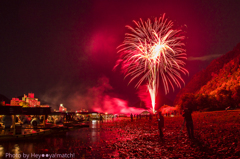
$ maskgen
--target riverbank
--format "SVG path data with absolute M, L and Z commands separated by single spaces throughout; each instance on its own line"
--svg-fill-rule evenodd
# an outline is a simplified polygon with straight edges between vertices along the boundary
M 193 117 L 195 134 L 195 139 L 191 140 L 188 138 L 185 126 L 180 136 L 180 132 L 183 122 L 183 117 L 180 116 L 176 117 L 165 117 L 164 139 L 164 142 L 160 141 L 158 136 L 157 123 L 155 117 L 151 122 L 147 119 L 135 119 L 132 123 L 130 119 L 127 119 L 103 124 L 103 128 L 112 130 L 112 132 L 118 134 L 118 137 L 115 142 L 109 143 L 109 147 L 116 150 L 116 154 L 109 155 L 109 157 L 120 158 L 165 158 L 216 158 L 222 158 L 230 157 L 235 158 L 240 156 L 240 112 L 234 111 L 231 112 L 227 111 L 220 111 L 222 112 L 203 113 L 197 112 L 193 113 Z

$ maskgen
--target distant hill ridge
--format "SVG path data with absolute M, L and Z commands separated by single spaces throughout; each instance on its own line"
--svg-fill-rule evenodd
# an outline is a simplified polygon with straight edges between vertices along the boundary
M 195 75 L 194 75 L 190 81 L 177 95 L 174 102 L 174 105 L 181 104 L 183 99 L 186 94 L 204 94 L 213 95 L 220 91 L 220 90 L 225 89 L 229 90 L 229 87 L 232 91 L 236 85 L 237 87 L 237 81 L 239 81 L 239 70 L 240 64 L 239 66 L 240 56 L 240 42 L 233 50 L 212 61 L 207 67 L 207 68 L 199 72 Z
M 0 95 L 0 102 L 5 101 L 5 103 L 9 104 L 10 103 L 10 99 L 9 99 L 5 96 L 1 94 Z
M 220 91 L 223 90 L 227 90 L 227 91 L 231 90 L 231 91 L 236 87 L 240 85 L 240 53 L 237 57 L 230 61 L 226 64 L 224 66 L 218 73 L 219 74 L 212 74 L 213 77 L 212 78 L 207 84 L 202 87 L 201 88 L 197 93 L 203 94 L 203 93 L 211 95 L 215 95 L 216 94 Z

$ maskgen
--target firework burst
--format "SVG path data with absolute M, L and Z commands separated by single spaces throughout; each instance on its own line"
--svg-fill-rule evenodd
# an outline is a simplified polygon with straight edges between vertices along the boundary
M 147 81 L 148 89 L 151 97 L 153 112 L 155 109 L 155 100 L 157 93 L 159 85 L 159 81 L 162 80 L 164 86 L 165 94 L 169 93 L 169 85 L 171 86 L 174 92 L 174 85 L 181 88 L 180 80 L 184 83 L 184 81 L 181 76 L 181 73 L 186 74 L 189 72 L 184 68 L 186 56 L 185 44 L 183 42 L 184 38 L 182 30 L 173 30 L 173 22 L 165 19 L 165 14 L 159 18 L 155 18 L 153 24 L 150 19 L 144 22 L 141 18 L 140 21 L 133 21 L 137 27 L 135 29 L 130 26 L 126 26 L 131 32 L 125 34 L 125 38 L 122 44 L 118 46 L 118 53 L 120 53 L 120 57 L 115 66 L 121 65 L 121 68 L 125 75 L 124 77 L 131 76 L 129 83 L 138 78 L 138 82 L 136 83 L 136 87 L 138 87 L 144 82 L 142 81 Z

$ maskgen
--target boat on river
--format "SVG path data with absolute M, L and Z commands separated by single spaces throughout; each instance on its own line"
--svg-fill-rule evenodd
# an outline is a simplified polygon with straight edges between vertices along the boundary
M 59 135 L 65 135 L 66 132 L 78 129 L 81 128 L 88 127 L 90 126 L 86 123 L 75 123 L 70 121 L 66 121 L 62 124 L 61 125 L 51 124 L 47 124 L 46 121 L 46 116 L 50 115 L 52 114 L 51 109 L 50 107 L 31 107 L 11 106 L 0 106 L 0 115 L 11 115 L 13 120 L 12 128 L 8 129 L 10 131 L 6 134 L 4 129 L 0 127 L 0 132 L 4 132 L 4 134 L 0 133 L 0 141 L 22 140 L 25 140 L 40 139 L 44 137 L 54 135 L 54 136 Z M 39 115 L 43 116 L 43 123 L 33 127 L 29 125 L 25 127 L 23 127 L 23 125 L 16 123 L 16 115 Z

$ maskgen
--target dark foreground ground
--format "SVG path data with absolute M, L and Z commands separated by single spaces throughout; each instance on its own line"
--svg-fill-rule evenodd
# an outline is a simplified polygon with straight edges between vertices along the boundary
M 32 158 L 44 159 L 49 157 L 42 157 L 30 156 L 36 154 L 74 154 L 74 157 L 69 158 L 93 158 L 97 159 L 104 158 L 239 158 L 240 154 L 240 111 L 222 111 L 220 112 L 201 112 L 193 113 L 193 117 L 195 133 L 195 139 L 192 140 L 188 139 L 185 126 L 181 134 L 180 132 L 183 122 L 183 117 L 165 117 L 164 141 L 159 141 L 156 117 L 151 121 L 145 118 L 139 119 L 134 118 L 134 122 L 131 122 L 130 118 L 120 118 L 113 120 L 106 120 L 102 123 L 99 121 L 92 121 L 90 124 L 90 128 L 85 128 L 70 132 L 62 136 L 54 136 L 34 141 L 8 142 L 0 143 L 0 158 L 27 158 L 22 156 L 27 153 L 31 159 Z M 21 157 L 6 157 L 7 152 L 8 153 L 21 155 Z M 51 157 L 61 159 L 66 157 Z
M 151 121 L 144 119 L 135 119 L 132 123 L 130 119 L 118 121 L 111 123 L 106 123 L 103 125 L 103 129 L 110 129 L 113 133 L 117 133 L 119 136 L 119 141 L 109 141 L 108 146 L 116 150 L 118 152 L 107 157 L 126 158 L 239 158 L 240 154 L 240 111 L 223 111 L 221 112 L 210 112 L 194 113 L 193 117 L 195 133 L 195 139 L 191 140 L 188 138 L 185 126 L 179 138 L 179 136 L 183 121 L 183 117 L 165 117 L 164 142 L 159 141 L 157 126 L 157 122 L 155 118 Z

